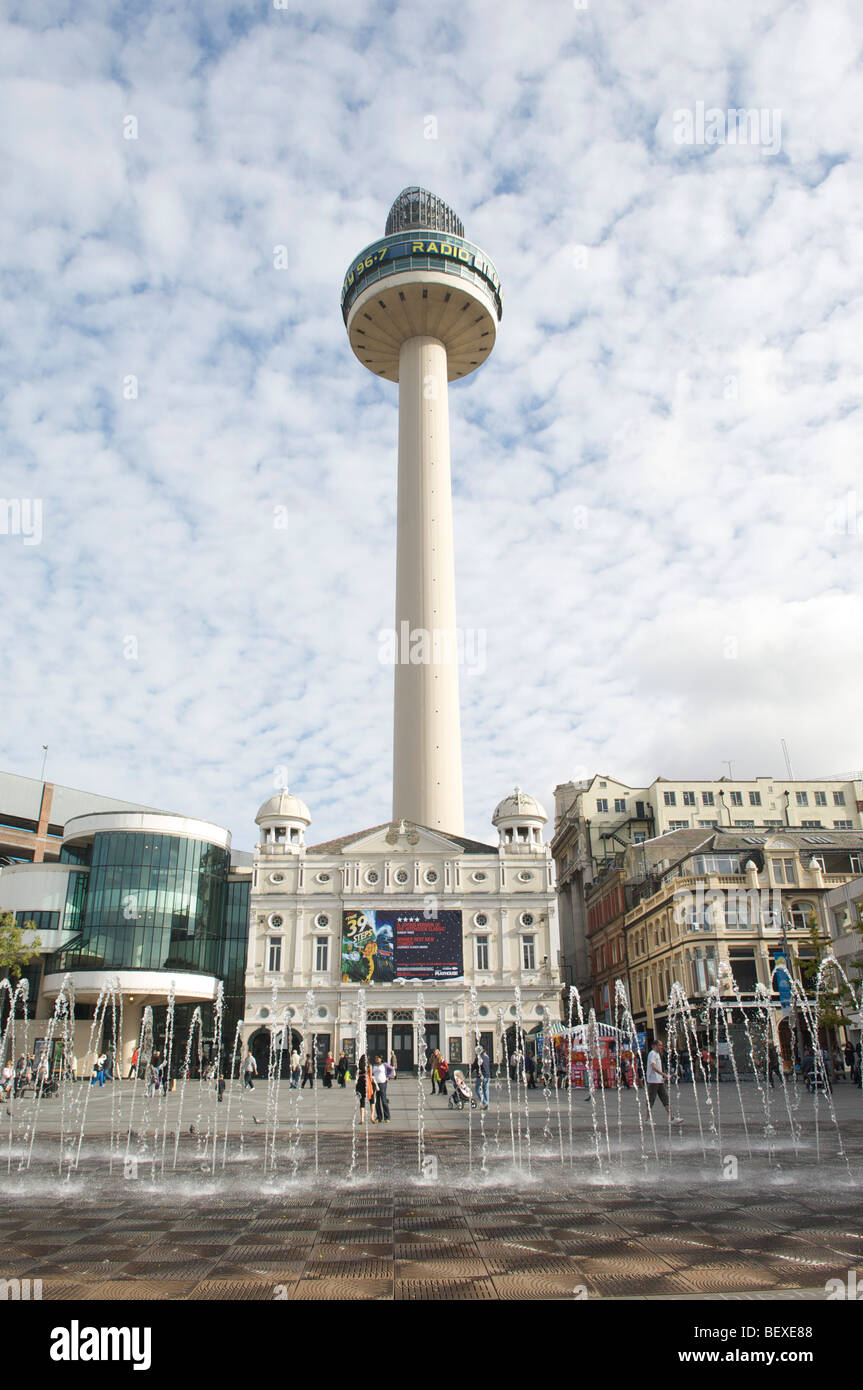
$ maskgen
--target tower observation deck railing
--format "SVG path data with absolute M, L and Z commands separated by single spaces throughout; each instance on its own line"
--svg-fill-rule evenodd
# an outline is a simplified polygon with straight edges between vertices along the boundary
M 341 299 L 343 317 L 346 324 L 354 301 L 373 283 L 392 276 L 413 271 L 441 271 L 482 286 L 494 301 L 498 322 L 502 317 L 503 301 L 499 278 L 492 262 L 481 249 L 463 238 L 448 234 L 442 235 L 426 229 L 419 229 L 415 232 L 401 232 L 385 237 L 365 248 L 349 268 L 344 281 Z M 434 252 L 414 250 L 421 243 L 424 249 L 430 245 L 436 247 Z

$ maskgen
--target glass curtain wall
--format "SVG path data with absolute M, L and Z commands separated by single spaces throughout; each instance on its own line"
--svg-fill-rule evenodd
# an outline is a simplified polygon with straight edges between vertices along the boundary
M 92 969 L 174 969 L 219 975 L 222 955 L 229 861 L 228 851 L 203 841 L 146 832 L 107 832 L 94 836 L 88 888 L 81 918 L 80 936 L 46 962 L 47 973 Z M 83 862 L 70 856 L 69 862 Z

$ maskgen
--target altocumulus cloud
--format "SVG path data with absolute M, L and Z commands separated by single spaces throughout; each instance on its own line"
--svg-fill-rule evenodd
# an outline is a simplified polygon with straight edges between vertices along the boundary
M 549 801 L 553 783 L 595 766 L 636 781 L 656 774 L 716 776 L 729 756 L 738 775 L 771 771 L 783 733 L 801 774 L 844 772 L 861 761 L 851 726 L 863 672 L 859 648 L 863 485 L 859 481 L 860 282 L 853 241 L 860 218 L 858 20 L 852 0 L 808 7 L 758 0 L 731 23 L 710 0 L 539 4 L 473 0 L 442 20 L 440 9 L 383 3 L 144 5 L 11 5 L 0 31 L 2 127 L 11 174 L 0 212 L 4 248 L 3 496 L 43 499 L 43 543 L 2 535 L 3 766 L 34 775 L 42 742 L 49 742 L 54 779 L 215 818 L 249 846 L 254 811 L 281 765 L 313 808 L 318 839 L 389 816 L 391 670 L 378 662 L 378 632 L 393 621 L 396 397 L 351 358 L 337 306 L 342 274 L 354 253 L 381 233 L 389 203 L 405 183 L 424 182 L 450 200 L 499 267 L 505 291 L 505 323 L 491 364 L 451 392 L 460 624 L 487 633 L 486 670 L 461 682 L 469 833 L 486 837 L 490 808 L 516 779 Z M 781 146 L 675 143 L 675 113 L 698 104 L 781 112 Z

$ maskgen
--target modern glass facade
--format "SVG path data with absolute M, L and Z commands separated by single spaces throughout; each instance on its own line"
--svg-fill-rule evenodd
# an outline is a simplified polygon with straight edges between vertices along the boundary
M 105 969 L 179 970 L 219 975 L 225 944 L 225 924 L 230 856 L 226 849 L 201 840 L 147 831 L 117 830 L 93 834 L 89 879 L 83 909 L 79 900 L 80 930 L 76 938 L 46 961 L 46 974 Z M 61 857 L 68 863 L 86 863 L 79 846 L 65 844 Z
M 251 877 L 228 882 L 226 909 L 219 965 L 215 972 L 224 983 L 221 1066 L 225 1073 L 230 1066 L 237 1026 L 243 1020 L 245 1003 L 245 974 L 248 939 Z M 200 1005 L 201 1019 L 202 1053 L 208 1060 L 214 1057 L 215 1029 L 214 1005 L 206 1002 Z M 174 1037 L 184 1039 L 189 1035 L 195 1004 L 180 1004 L 175 1007 L 174 1022 Z M 164 1049 L 166 1040 L 167 1008 L 161 1004 L 153 1009 L 154 1035 L 157 1047 Z M 174 1066 L 179 1063 L 175 1055 Z

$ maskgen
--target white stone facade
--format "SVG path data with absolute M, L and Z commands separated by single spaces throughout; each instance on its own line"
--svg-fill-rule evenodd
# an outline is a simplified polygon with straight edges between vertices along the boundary
M 436 1043 L 453 1060 L 467 1059 L 474 1039 L 470 989 L 476 987 L 479 1029 L 492 1037 L 495 1061 L 500 1057 L 501 1009 L 505 1030 L 516 1021 L 516 986 L 526 1034 L 541 1024 L 545 1009 L 554 1021 L 560 1018 L 559 946 L 552 855 L 540 832 L 546 815 L 533 799 L 521 796 L 522 814 L 509 797 L 498 809 L 499 846 L 485 845 L 407 822 L 393 822 L 313 848 L 305 847 L 306 807 L 284 793 L 285 813 L 280 816 L 273 797 L 258 816 L 262 840 L 255 849 L 251 901 L 244 1037 L 247 1044 L 288 1021 L 308 1047 L 314 1032 L 335 1054 L 355 1037 L 358 994 L 364 988 L 367 1009 L 389 1051 L 399 1050 L 393 1028 L 401 1024 L 402 1053 L 406 1051 L 406 1027 L 415 1023 L 421 999 Z M 461 911 L 463 972 L 457 979 L 417 981 L 403 978 L 364 986 L 343 981 L 341 947 L 344 911 L 403 908 L 431 919 L 443 911 Z

